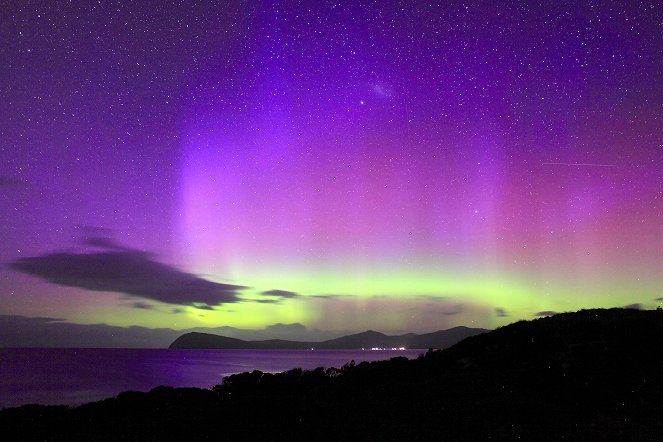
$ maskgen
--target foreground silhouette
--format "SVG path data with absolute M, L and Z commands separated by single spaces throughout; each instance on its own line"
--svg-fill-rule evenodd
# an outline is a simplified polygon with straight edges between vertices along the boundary
M 345 365 L 339 369 L 293 370 L 275 375 L 257 371 L 230 376 L 212 390 L 159 387 L 148 393 L 125 392 L 114 398 L 74 408 L 33 405 L 0 411 L 0 429 L 19 440 L 411 440 L 659 440 L 663 431 L 663 311 L 609 310 L 588 310 L 513 324 L 488 333 L 470 337 L 443 351 L 429 351 L 415 360 L 396 358 L 386 361 Z

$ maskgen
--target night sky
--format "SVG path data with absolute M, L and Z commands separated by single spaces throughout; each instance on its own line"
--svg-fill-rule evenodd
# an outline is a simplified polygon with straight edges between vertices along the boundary
M 0 13 L 0 316 L 3 325 L 28 336 L 33 327 L 82 324 L 153 328 L 234 327 L 291 337 L 331 335 L 373 329 L 385 332 L 425 332 L 461 325 L 491 328 L 518 320 L 583 308 L 632 306 L 651 309 L 663 303 L 663 7 L 654 1 L 561 2 L 557 1 L 372 2 L 293 1 L 289 2 L 125 2 L 105 1 L 3 2 Z

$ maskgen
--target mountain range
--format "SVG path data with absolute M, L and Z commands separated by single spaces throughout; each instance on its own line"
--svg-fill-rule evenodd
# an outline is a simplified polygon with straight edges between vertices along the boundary
M 0 426 L 4 440 L 36 441 L 145 440 L 356 440 L 569 441 L 658 441 L 663 433 L 663 355 L 660 349 L 663 338 L 663 310 L 648 311 L 613 309 L 593 309 L 514 323 L 492 331 L 472 336 L 444 350 L 426 352 L 415 359 L 399 356 L 386 361 L 349 363 L 339 368 L 294 369 L 281 373 L 269 373 L 256 370 L 224 377 L 222 383 L 210 389 L 159 387 L 147 392 L 126 392 L 106 400 L 77 407 L 32 405 L 0 410 Z M 377 338 L 382 334 L 363 333 L 354 336 Z
M 395 336 L 391 336 L 372 330 L 319 342 L 292 341 L 276 339 L 269 340 L 251 341 L 244 340 L 206 333 L 192 332 L 184 334 L 171 343 L 169 348 L 174 349 L 347 349 L 394 348 L 423 349 L 433 348 L 438 349 L 446 348 L 468 337 L 483 333 L 489 330 L 478 328 L 459 327 L 423 334 L 416 334 L 412 333 Z

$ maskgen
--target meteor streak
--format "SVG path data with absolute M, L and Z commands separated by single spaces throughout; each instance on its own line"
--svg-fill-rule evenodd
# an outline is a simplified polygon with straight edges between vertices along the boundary
M 545 162 L 547 163 L 542 163 L 542 165 L 557 165 L 573 167 L 573 166 L 578 167 L 616 167 L 616 164 L 609 164 L 587 163 L 574 163 L 552 162 Z

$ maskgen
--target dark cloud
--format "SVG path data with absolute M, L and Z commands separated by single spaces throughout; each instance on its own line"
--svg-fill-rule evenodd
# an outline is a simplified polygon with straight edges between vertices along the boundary
M 97 243 L 110 250 L 93 253 L 56 253 L 18 259 L 10 263 L 10 267 L 18 271 L 38 277 L 55 284 L 98 291 L 118 292 L 170 304 L 187 305 L 210 310 L 210 306 L 239 301 L 237 295 L 243 286 L 213 282 L 154 260 L 151 254 L 141 251 L 123 248 L 102 237 Z
M 267 298 L 261 298 L 257 299 L 254 297 L 245 297 L 238 300 L 238 301 L 243 302 L 253 302 L 263 304 L 276 304 L 280 303 L 284 300 L 299 297 L 300 295 L 296 293 L 291 291 L 279 290 L 274 289 L 272 290 L 265 291 L 258 293 L 262 296 L 264 296 Z
M 555 311 L 542 311 L 535 313 L 534 316 L 541 317 L 547 317 L 555 315 L 559 313 Z
M 184 309 L 180 308 L 173 308 L 172 310 L 171 308 L 171 313 L 176 314 L 184 313 L 185 311 Z
M 495 307 L 495 313 L 497 317 L 507 317 L 509 316 L 507 312 L 504 308 L 497 307 L 496 309 Z
M 262 293 L 263 295 L 276 297 L 284 299 L 289 299 L 294 298 L 299 296 L 297 293 L 289 291 L 281 290 L 271 290 L 267 291 L 263 291 Z
M 153 305 L 142 302 L 135 302 L 130 305 L 133 308 L 137 309 L 152 310 L 155 308 Z
M 626 309 L 641 310 L 642 310 L 642 304 L 636 303 L 632 304 L 626 305 L 622 308 Z

